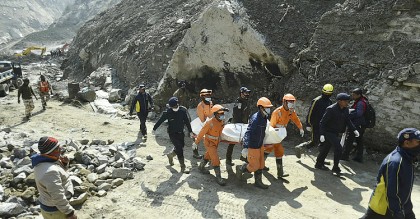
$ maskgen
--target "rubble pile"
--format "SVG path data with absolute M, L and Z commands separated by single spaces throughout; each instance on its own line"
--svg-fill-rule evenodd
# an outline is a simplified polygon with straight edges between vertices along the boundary
M 70 159 L 70 164 L 67 171 L 73 184 L 74 189 L 70 204 L 74 206 L 83 204 L 89 196 L 97 196 L 102 197 L 106 195 L 108 191 L 117 187 L 123 184 L 125 180 L 133 179 L 133 173 L 144 169 L 145 165 L 142 159 L 136 156 L 136 149 L 138 145 L 132 142 L 126 142 L 118 144 L 111 140 L 86 140 L 88 139 L 78 140 L 68 139 L 61 143 L 66 156 Z M 40 214 L 40 208 L 37 202 L 38 193 L 35 182 L 30 156 L 37 152 L 37 145 L 38 139 L 30 134 L 13 132 L 10 128 L 2 128 L 0 132 L 0 217 L 7 217 L 31 215 L 36 215 Z

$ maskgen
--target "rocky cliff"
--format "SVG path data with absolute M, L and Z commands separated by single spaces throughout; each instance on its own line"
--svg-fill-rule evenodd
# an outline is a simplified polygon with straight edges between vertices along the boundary
M 0 6 L 0 24 L 1 28 L 0 39 L 0 45 L 23 37 L 31 33 L 45 29 L 61 16 L 62 13 L 68 5 L 72 4 L 76 0 L 63 0 L 59 1 L 55 0 L 35 0 L 31 1 L 23 0 L 14 0 L 12 1 L 1 1 Z
M 117 70 L 119 79 L 131 87 L 143 82 L 148 84 L 152 92 L 156 90 L 156 100 L 162 106 L 175 89 L 177 80 L 187 80 L 190 91 L 195 92 L 204 87 L 215 90 L 215 95 L 219 102 L 229 102 L 235 98 L 239 87 L 245 85 L 253 90 L 253 99 L 266 95 L 276 103 L 284 93 L 294 93 L 300 101 L 298 109 L 304 118 L 310 100 L 319 94 L 323 84 L 332 83 L 335 87 L 335 93 L 346 92 L 357 87 L 363 87 L 377 111 L 377 126 L 366 133 L 367 145 L 387 151 L 395 142 L 395 136 L 399 129 L 409 126 L 417 126 L 420 113 L 420 102 L 417 97 L 420 89 L 419 52 L 420 19 L 418 15 L 420 3 L 416 1 L 365 0 L 329 1 L 268 0 L 254 1 L 192 1 L 182 0 L 163 2 L 127 0 L 90 21 L 78 33 L 67 61 L 64 65 L 67 77 L 81 79 L 100 66 L 109 64 Z

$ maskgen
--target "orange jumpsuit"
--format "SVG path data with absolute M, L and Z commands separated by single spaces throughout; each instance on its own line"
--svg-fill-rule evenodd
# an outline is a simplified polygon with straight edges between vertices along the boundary
M 213 105 L 213 104 L 211 101 L 209 105 L 205 104 L 202 100 L 197 106 L 197 116 L 200 118 L 201 122 L 205 122 L 207 118 L 210 118 L 214 115 L 211 113 L 211 109 Z
M 275 128 L 278 125 L 285 127 L 286 127 L 290 120 L 292 120 L 295 125 L 300 129 L 302 129 L 302 124 L 299 118 L 294 110 L 287 110 L 282 106 L 281 106 L 276 109 L 272 113 L 270 121 L 270 125 Z M 276 158 L 281 158 L 284 154 L 284 149 L 281 143 L 277 144 L 273 144 L 273 147 L 265 147 L 265 153 L 271 153 L 274 149 L 274 154 Z
M 213 118 L 207 121 L 197 136 L 195 143 L 198 145 L 201 140 L 204 136 L 204 145 L 206 149 L 206 151 L 204 157 L 205 160 L 211 160 L 211 164 L 214 166 L 220 166 L 220 160 L 217 151 L 218 145 L 220 141 L 220 136 L 222 132 L 224 126 L 224 122 L 220 121 L 213 117 Z

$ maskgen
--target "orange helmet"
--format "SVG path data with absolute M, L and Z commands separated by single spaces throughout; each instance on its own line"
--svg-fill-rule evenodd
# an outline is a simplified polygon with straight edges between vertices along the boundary
M 211 112 L 214 113 L 222 114 L 223 113 L 226 111 L 229 111 L 229 109 L 225 108 L 221 105 L 219 104 L 214 105 L 211 109 Z
M 207 95 L 208 94 L 212 95 L 210 94 L 212 94 L 212 90 L 204 89 L 203 88 L 200 92 L 200 97 L 203 96 Z
M 257 106 L 262 106 L 266 108 L 268 107 L 272 107 L 273 106 L 271 102 L 268 98 L 264 97 L 261 97 L 257 102 Z
M 283 101 L 296 101 L 296 98 L 291 94 L 285 94 L 283 98 Z

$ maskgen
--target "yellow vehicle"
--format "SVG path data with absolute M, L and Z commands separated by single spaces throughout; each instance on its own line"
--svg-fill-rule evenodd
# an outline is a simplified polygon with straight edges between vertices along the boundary
M 46 47 L 33 46 L 29 47 L 22 51 L 24 52 L 16 54 L 16 56 L 25 56 L 30 54 L 32 50 L 41 50 L 41 56 L 43 56 L 44 55 L 46 51 Z

